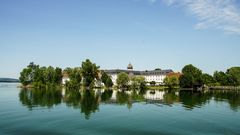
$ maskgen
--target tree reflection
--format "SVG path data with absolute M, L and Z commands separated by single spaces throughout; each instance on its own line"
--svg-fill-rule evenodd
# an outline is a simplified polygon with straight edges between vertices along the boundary
M 65 97 L 64 96 L 64 101 L 68 107 L 69 106 L 75 108 L 79 108 L 81 105 L 81 96 L 82 98 L 80 91 L 78 90 L 66 90 Z
M 53 106 L 61 103 L 61 92 L 60 90 L 52 89 L 31 89 L 33 90 L 26 89 L 22 89 L 19 94 L 19 98 L 21 102 L 24 106 L 27 106 L 31 111 L 33 107 L 37 106 L 46 107 L 50 108 L 53 107 Z
M 175 103 L 175 102 L 179 102 L 179 97 L 180 96 L 176 95 L 176 92 L 171 90 L 167 91 L 166 91 L 163 97 L 163 100 L 165 104 L 171 105 Z
M 231 91 L 227 90 L 229 91 L 210 91 L 209 93 L 213 96 L 215 101 L 219 102 L 226 101 L 229 103 L 231 109 L 235 111 L 239 110 L 240 108 L 240 91 Z
M 90 118 L 92 114 L 99 110 L 99 106 L 102 101 L 104 104 L 127 105 L 128 108 L 131 109 L 133 105 L 133 103 L 138 102 L 145 102 L 149 104 L 157 104 L 159 107 L 159 104 L 169 105 L 178 104 L 182 104 L 185 109 L 190 110 L 202 107 L 207 104 L 211 101 L 217 102 L 223 102 L 228 103 L 232 110 L 237 111 L 240 109 L 240 91 L 212 91 L 198 92 L 198 93 L 182 91 L 178 92 L 174 91 L 162 91 L 142 90 L 125 91 L 103 90 L 69 90 L 63 91 L 55 89 L 31 89 L 33 90 L 22 89 L 19 94 L 19 99 L 22 104 L 31 110 L 35 107 L 44 107 L 51 108 L 55 105 L 59 105 L 62 101 L 67 105 L 65 106 L 71 107 L 75 109 L 79 109 L 82 114 L 84 114 L 85 118 L 88 119 Z
M 116 94 L 116 102 L 119 104 L 123 105 L 129 103 L 129 98 L 130 96 L 124 91 L 118 91 Z
M 110 100 L 112 96 L 113 92 L 113 90 L 105 90 L 101 95 L 101 101 L 104 102 Z
M 211 100 L 211 95 L 207 93 L 197 92 L 192 93 L 192 92 L 181 91 L 179 94 L 179 99 L 180 101 L 186 109 L 191 109 L 189 110 L 196 108 L 194 107 L 199 107 L 197 108 L 201 107 L 207 103 L 209 103 L 210 98 Z
M 72 107 L 76 109 L 80 109 L 81 113 L 83 113 L 84 114 L 86 119 L 89 119 L 92 113 L 95 113 L 96 110 L 98 110 L 99 104 L 99 96 L 95 94 L 95 91 L 93 90 L 89 90 L 83 89 L 85 90 L 67 90 L 65 95 L 64 100 L 66 103 L 66 105 Z
M 96 110 L 98 110 L 99 102 L 99 96 L 95 96 L 95 94 L 93 90 L 82 90 L 82 96 L 83 94 L 81 101 L 81 113 L 84 113 L 85 114 L 85 118 L 88 119 L 90 118 L 91 113 L 95 113 Z
M 145 100 L 143 92 L 139 92 L 135 90 L 134 91 L 133 90 L 130 96 L 130 97 L 132 101 L 139 101 L 137 102 L 144 101 Z

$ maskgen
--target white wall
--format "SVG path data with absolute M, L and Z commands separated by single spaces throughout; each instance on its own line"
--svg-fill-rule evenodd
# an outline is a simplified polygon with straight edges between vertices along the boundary
M 145 81 L 149 83 L 149 82 L 154 81 L 155 81 L 157 85 L 162 84 L 163 84 L 163 80 L 165 79 L 166 75 L 145 75 L 147 76 L 143 76 L 145 77 Z M 118 74 L 112 74 L 111 77 L 112 80 L 114 85 L 116 85 L 117 75 Z

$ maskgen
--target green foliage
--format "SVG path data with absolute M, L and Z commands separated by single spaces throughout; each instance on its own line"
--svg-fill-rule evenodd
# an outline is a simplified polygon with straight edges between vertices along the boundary
M 130 79 L 128 75 L 129 74 L 124 73 L 125 72 L 119 73 L 117 77 L 117 81 L 116 79 L 118 87 L 122 89 L 123 88 L 127 88 L 129 83 Z
M 131 79 L 131 88 L 134 90 L 138 90 L 145 89 L 146 88 L 146 84 L 145 79 L 143 76 L 133 76 Z
M 106 74 L 103 70 L 102 73 L 101 79 L 105 86 L 108 87 L 108 88 L 113 86 L 113 83 L 111 78 L 108 74 L 107 76 L 107 72 Z
M 81 85 L 82 76 L 81 75 L 81 68 L 76 68 L 70 69 L 72 68 L 68 68 L 64 70 L 64 71 L 68 73 L 70 80 L 71 81 L 66 82 L 66 88 L 69 89 L 74 89 L 79 90 Z
M 26 68 L 25 69 L 24 68 L 20 74 L 20 75 L 19 79 L 21 83 L 25 86 L 30 84 L 30 82 L 31 84 L 33 80 L 30 78 L 31 69 L 27 68 Z
M 179 78 L 180 84 L 181 87 L 186 88 L 193 88 L 195 84 L 196 85 L 203 85 L 202 75 L 202 71 L 199 69 L 190 64 L 191 65 L 186 65 L 182 70 L 183 75 Z
M 221 71 L 220 72 L 216 71 L 216 73 L 215 71 L 213 76 L 215 81 L 219 83 L 221 86 L 225 86 L 229 85 L 228 79 L 228 75 Z
M 104 84 L 105 84 L 107 80 L 109 77 L 107 73 L 103 71 L 102 72 L 101 79 Z
M 84 62 L 82 62 L 82 75 L 84 82 L 84 86 L 89 87 L 89 86 L 93 86 L 94 84 L 95 79 L 99 79 L 98 72 L 99 74 L 99 67 L 95 65 L 97 64 L 93 63 L 88 59 Z
M 156 82 L 155 81 L 151 81 L 150 84 L 151 86 L 155 86 L 156 84 Z
M 26 68 L 24 68 L 20 74 L 20 81 L 24 86 L 29 85 L 33 85 L 35 87 L 43 87 L 47 85 L 59 85 L 61 84 L 62 74 L 62 69 L 57 67 L 58 68 L 54 68 L 50 66 L 48 68 L 44 67 L 39 67 L 39 65 L 35 65 L 32 61 Z
M 57 68 L 56 66 L 55 71 L 53 79 L 54 77 L 54 83 L 59 84 L 61 84 L 62 80 L 62 76 L 63 78 L 62 73 L 62 69 L 58 67 Z
M 214 77 L 208 74 L 204 73 L 203 75 L 202 73 L 202 79 L 204 84 L 207 85 L 213 85 L 215 82 L 214 78 L 212 78 Z
M 226 73 L 225 73 L 221 71 L 220 72 L 216 71 L 213 76 L 215 80 L 219 85 L 226 86 L 239 86 L 240 84 L 240 67 L 231 67 L 233 68 L 229 68 Z
M 179 85 L 179 79 L 175 76 L 168 76 L 170 77 L 166 77 L 164 80 L 164 84 L 167 86 L 168 86 L 169 89 L 175 88 L 174 87 Z
M 36 74 L 35 74 L 39 68 L 39 65 L 35 65 L 32 61 L 26 68 L 24 68 L 20 74 L 20 75 L 19 79 L 21 83 L 25 86 L 30 84 L 35 81 L 34 80 Z
M 228 69 L 226 73 L 228 76 L 228 80 L 230 85 L 237 86 L 239 86 L 240 84 L 240 67 L 233 67 L 229 69 Z

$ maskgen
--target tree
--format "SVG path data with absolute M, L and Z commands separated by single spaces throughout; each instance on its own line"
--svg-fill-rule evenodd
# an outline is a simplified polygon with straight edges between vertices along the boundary
M 54 83 L 59 84 L 61 84 L 63 75 L 62 74 L 62 69 L 58 67 L 56 67 L 55 70 L 54 79 Z
M 130 81 L 128 74 L 126 73 L 122 72 L 118 74 L 117 79 L 117 81 L 116 79 L 118 87 L 122 89 L 123 88 L 127 88 L 129 83 L 129 79 Z
M 29 85 L 40 88 L 41 87 L 48 85 L 59 85 L 61 84 L 62 76 L 62 69 L 57 67 L 58 68 L 54 68 L 50 66 L 46 68 L 47 67 L 40 67 L 39 65 L 35 65 L 32 61 L 27 67 L 23 69 L 23 70 L 20 74 L 20 81 L 23 85 L 24 86 Z
M 167 87 L 168 86 L 169 89 L 175 88 L 174 87 L 179 85 L 179 79 L 175 76 L 168 76 L 164 79 L 164 83 Z
M 54 80 L 55 70 L 52 66 L 48 66 L 50 67 L 47 67 L 44 73 L 44 78 L 46 82 L 47 85 L 54 84 Z
M 206 73 L 202 74 L 202 76 L 203 84 L 207 85 L 211 85 L 215 83 L 213 76 L 210 75 Z
M 215 70 L 213 77 L 216 82 L 223 86 L 225 86 L 229 85 L 228 79 L 228 75 L 221 71 L 220 72 L 216 71 Z
M 112 87 L 113 85 L 112 79 L 111 78 L 106 72 L 102 71 L 102 74 L 101 79 L 105 86 L 108 87 Z
M 132 89 L 144 89 L 146 85 L 145 78 L 142 76 L 133 76 L 131 79 L 131 85 Z
M 239 86 L 240 84 L 240 67 L 233 67 L 229 69 L 228 69 L 226 73 L 228 76 L 228 80 L 230 85 L 237 86 Z
M 20 75 L 19 79 L 21 83 L 25 86 L 30 84 L 32 80 L 30 78 L 31 69 L 27 68 L 26 68 L 25 69 L 24 68 L 20 74 Z
M 80 89 L 82 77 L 81 74 L 81 68 L 76 68 L 70 69 L 72 68 L 66 68 L 68 69 L 64 71 L 67 72 L 69 76 L 70 82 L 69 80 L 66 84 L 66 87 L 69 89 L 76 89 L 76 90 Z
M 150 84 L 151 86 L 155 86 L 156 84 L 156 82 L 155 81 L 151 81 Z
M 106 83 L 106 82 L 109 77 L 106 72 L 102 71 L 102 74 L 101 79 L 104 84 Z
M 99 71 L 99 66 L 98 66 L 94 63 L 93 63 L 88 59 L 84 62 L 82 62 L 82 76 L 84 80 L 84 85 L 88 87 L 91 86 L 95 85 L 94 84 L 95 79 L 99 79 L 99 75 L 98 77 Z
M 182 70 L 183 75 L 179 78 L 180 84 L 181 87 L 186 88 L 193 88 L 195 84 L 196 85 L 203 85 L 202 76 L 202 71 L 199 69 L 190 64 L 191 65 L 186 65 Z
M 24 68 L 20 74 L 20 75 L 19 79 L 21 83 L 25 86 L 31 84 L 33 81 L 34 83 L 35 73 L 39 68 L 39 65 L 35 65 L 32 61 L 27 67 L 28 68 Z

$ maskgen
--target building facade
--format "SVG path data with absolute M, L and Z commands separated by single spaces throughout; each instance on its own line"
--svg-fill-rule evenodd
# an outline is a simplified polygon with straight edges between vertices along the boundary
M 110 77 L 111 75 L 112 82 L 113 80 L 114 85 L 116 85 L 117 75 L 122 72 L 124 72 L 128 74 L 130 76 L 142 76 L 144 77 L 146 82 L 149 84 L 151 83 L 149 82 L 155 82 L 157 86 L 158 85 L 162 85 L 163 83 L 163 81 L 167 75 L 167 74 L 172 73 L 173 73 L 173 70 L 169 69 L 165 70 L 158 69 L 152 70 L 139 71 L 133 70 L 133 67 L 130 63 L 127 67 L 127 70 L 118 69 L 108 70 L 104 70 L 104 72 L 106 72 Z

